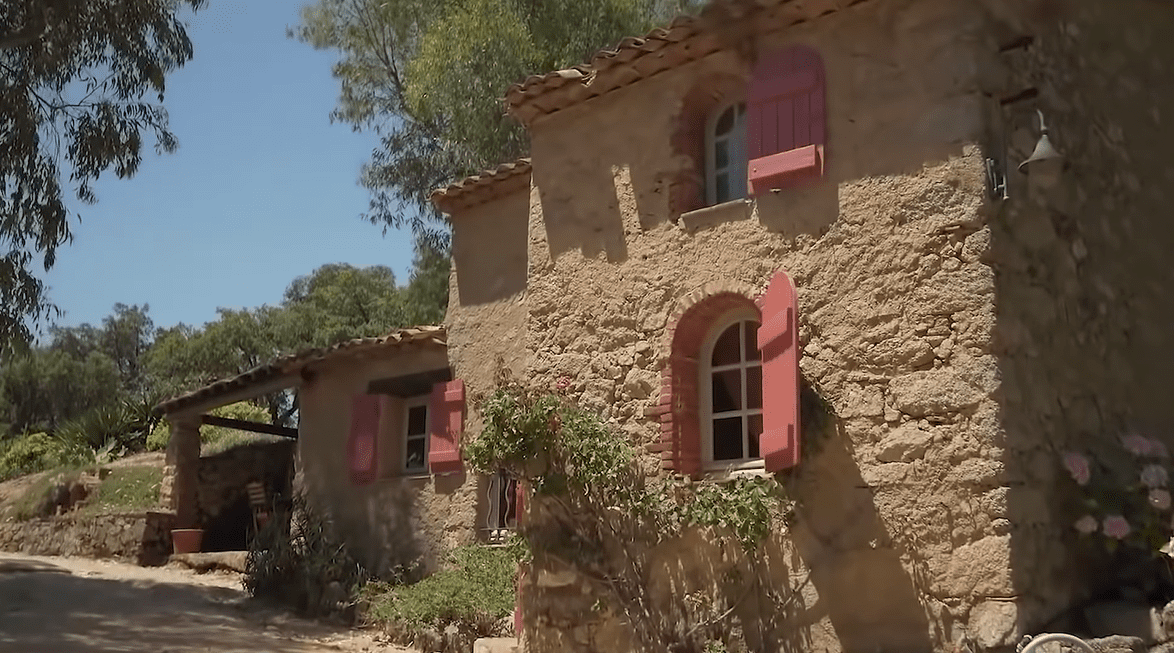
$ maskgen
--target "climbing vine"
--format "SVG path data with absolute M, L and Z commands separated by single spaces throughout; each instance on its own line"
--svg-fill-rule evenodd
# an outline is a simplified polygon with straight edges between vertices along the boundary
M 593 413 L 580 408 L 561 394 L 530 392 L 508 377 L 501 376 L 496 390 L 478 402 L 483 428 L 477 436 L 464 444 L 465 460 L 480 473 L 503 472 L 525 483 L 533 493 L 519 542 L 525 556 L 536 562 L 570 567 L 598 588 L 616 614 L 624 614 L 647 650 L 701 651 L 730 643 L 729 625 L 735 606 L 755 589 L 770 594 L 757 579 L 733 573 L 735 598 L 684 596 L 673 606 L 654 601 L 648 588 L 654 549 L 683 535 L 686 529 L 704 528 L 711 540 L 735 542 L 753 569 L 761 565 L 761 543 L 789 517 L 791 504 L 781 484 L 770 476 L 736 478 L 727 482 L 695 481 L 643 472 L 635 445 Z

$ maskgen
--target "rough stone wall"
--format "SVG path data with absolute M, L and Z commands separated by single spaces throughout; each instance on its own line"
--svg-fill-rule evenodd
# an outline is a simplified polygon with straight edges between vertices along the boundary
M 1167 289 L 1174 278 L 1168 255 L 1174 247 L 1174 225 L 1169 218 L 1174 172 L 1174 134 L 1166 123 L 1174 113 L 1174 92 L 1167 80 L 1174 58 L 1168 27 L 1174 24 L 1174 8 L 1168 3 L 1137 0 L 1113 1 L 1052 2 L 1046 13 L 991 3 L 1008 31 L 1035 36 L 1033 44 L 1007 52 L 991 65 L 1011 89 L 1038 89 L 1037 99 L 1005 105 L 994 124 L 994 134 L 1008 146 L 1010 197 L 981 233 L 989 244 L 984 258 L 996 271 L 997 324 L 994 350 L 1003 382 L 1001 393 L 1007 475 L 1017 481 L 1003 498 L 1010 518 L 1012 583 L 1019 593 L 1018 614 L 1004 606 L 1020 631 L 1055 615 L 1073 595 L 1089 590 L 1097 575 L 1073 573 L 1090 568 L 1086 562 L 1076 563 L 1057 544 L 1074 541 L 1071 485 L 1056 460 L 1058 450 L 1092 451 L 1117 444 L 1118 437 L 1132 430 L 1174 445 L 1174 410 L 1167 383 L 1174 342 L 1174 300 Z M 1031 154 L 1039 134 L 1036 107 L 1044 111 L 1052 143 L 1066 157 L 1067 168 L 1052 186 L 1013 169 Z M 1115 470 L 1122 484 L 1136 482 L 1136 469 Z
M 381 467 L 379 479 L 369 485 L 355 486 L 350 479 L 346 454 L 352 396 L 367 392 L 369 382 L 375 380 L 445 368 L 448 364 L 444 348 L 407 350 L 379 358 L 357 358 L 335 361 L 317 371 L 315 378 L 300 389 L 300 417 L 295 486 L 331 517 L 334 528 L 363 563 L 376 574 L 387 574 L 397 565 L 421 561 L 432 569 L 450 548 L 476 540 L 477 483 L 463 473 L 444 476 L 405 476 L 395 468 Z M 389 414 L 380 428 L 379 449 L 399 451 L 402 425 Z
M 208 547 L 220 540 L 235 545 L 225 550 L 244 550 L 247 545 L 247 529 L 251 527 L 251 510 L 248 506 L 247 483 L 256 480 L 263 482 L 270 500 L 279 494 L 288 497 L 292 459 L 296 443 L 292 440 L 282 442 L 250 444 L 236 447 L 215 455 L 199 458 L 197 501 L 198 522 L 205 531 L 205 550 L 219 550 Z
M 0 550 L 36 555 L 76 556 L 94 558 L 119 558 L 145 565 L 162 564 L 171 552 L 170 532 L 174 518 L 174 514 L 161 512 L 134 513 L 113 513 L 85 516 L 68 515 L 24 522 L 11 522 L 0 524 Z
M 746 633 L 756 646 L 794 650 L 944 650 L 982 630 L 986 613 L 971 608 L 1016 598 L 1018 591 L 1010 566 L 1009 486 L 997 400 L 999 372 L 991 341 L 995 322 L 995 274 L 983 258 L 989 248 L 982 141 L 988 107 L 975 69 L 989 20 L 979 7 L 933 1 L 896 0 L 864 4 L 763 38 L 760 46 L 809 43 L 823 55 L 828 76 L 828 177 L 816 185 L 760 198 L 754 205 L 733 204 L 676 221 L 671 184 L 693 160 L 672 147 L 684 100 L 699 78 L 746 74 L 732 53 L 720 53 L 537 121 L 531 130 L 534 173 L 530 209 L 527 342 L 534 358 L 528 377 L 538 387 L 553 388 L 558 377 L 570 378 L 573 397 L 602 414 L 637 443 L 656 447 L 660 424 L 646 413 L 658 403 L 673 320 L 702 288 L 720 286 L 760 292 L 777 269 L 789 272 L 799 289 L 803 375 L 832 401 L 836 430 L 808 452 L 792 480 L 800 508 L 794 531 L 774 544 L 770 577 L 775 589 L 801 597 L 796 612 L 767 632 Z M 622 635 L 602 621 L 593 622 L 574 581 L 564 587 L 527 586 L 524 600 L 528 644 L 532 650 L 611 650 Z M 679 592 L 693 582 L 686 576 L 652 582 Z M 645 461 L 650 474 L 659 471 L 660 457 L 650 452 Z

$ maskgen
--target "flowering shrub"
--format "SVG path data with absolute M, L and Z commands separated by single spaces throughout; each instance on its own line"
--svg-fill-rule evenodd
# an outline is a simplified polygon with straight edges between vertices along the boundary
M 1129 482 L 1119 483 L 1104 465 L 1094 466 L 1094 460 L 1082 453 L 1071 451 L 1062 454 L 1061 462 L 1071 477 L 1084 491 L 1084 513 L 1073 525 L 1083 536 L 1099 538 L 1111 552 L 1122 546 L 1140 549 L 1153 554 L 1169 549 L 1174 528 L 1174 515 L 1171 510 L 1172 500 L 1169 488 L 1170 475 L 1169 471 L 1170 455 L 1165 445 L 1159 441 L 1136 434 L 1129 434 L 1120 439 L 1121 446 L 1128 454 L 1128 467 L 1134 473 Z

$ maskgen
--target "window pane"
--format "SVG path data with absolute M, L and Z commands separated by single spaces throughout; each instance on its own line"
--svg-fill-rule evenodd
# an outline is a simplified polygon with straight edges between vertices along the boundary
M 761 414 L 757 415 L 752 415 L 748 417 L 748 430 L 749 458 L 756 458 L 760 457 L 759 441 L 763 428 L 763 419 Z
M 739 410 L 741 406 L 741 378 L 742 372 L 739 368 L 712 374 L 712 410 L 714 414 L 734 410 Z
M 728 167 L 730 158 L 730 140 L 717 140 L 714 144 L 715 165 L 714 163 L 715 170 L 722 170 Z
M 420 469 L 425 467 L 425 448 L 426 442 L 425 438 L 411 438 L 407 440 L 405 464 L 405 468 L 410 469 Z
M 408 412 L 407 435 L 419 435 L 426 434 L 427 430 L 427 406 L 420 405 L 409 408 Z
M 735 364 L 740 362 L 739 352 L 740 348 L 739 325 L 736 324 L 728 328 L 720 335 L 715 344 L 711 361 L 712 366 L 718 366 Z
M 715 127 L 715 135 L 718 136 L 726 134 L 733 128 L 735 117 L 735 107 L 730 107 L 723 112 L 717 121 Z
M 713 420 L 713 460 L 737 460 L 743 458 L 743 430 L 741 417 L 727 418 Z
M 756 365 L 746 369 L 746 392 L 747 408 L 754 409 L 762 409 L 762 371 L 760 366 Z
M 760 360 L 760 354 L 757 343 L 757 330 L 760 326 L 758 322 L 748 321 L 743 323 L 745 334 L 745 361 Z
M 719 204 L 731 200 L 730 192 L 729 175 L 725 173 L 716 174 L 715 185 L 715 203 Z

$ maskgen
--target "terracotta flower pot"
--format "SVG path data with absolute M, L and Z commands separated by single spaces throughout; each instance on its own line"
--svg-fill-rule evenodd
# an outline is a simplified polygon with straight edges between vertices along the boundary
M 175 554 L 193 553 L 200 552 L 204 530 L 200 529 L 173 529 L 171 533 L 173 544 L 173 550 Z

